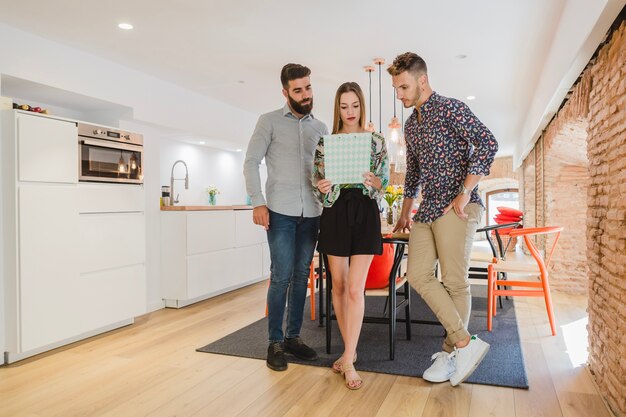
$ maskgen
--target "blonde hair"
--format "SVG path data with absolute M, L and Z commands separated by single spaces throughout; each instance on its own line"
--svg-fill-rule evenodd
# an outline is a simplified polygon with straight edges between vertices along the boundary
M 336 93 L 334 109 L 334 117 L 332 134 L 336 134 L 343 128 L 343 124 L 340 113 L 340 99 L 342 94 L 350 92 L 354 92 L 358 97 L 360 104 L 360 113 L 359 126 L 363 131 L 365 128 L 365 101 L 363 93 L 359 85 L 354 82 L 347 82 L 340 85 Z

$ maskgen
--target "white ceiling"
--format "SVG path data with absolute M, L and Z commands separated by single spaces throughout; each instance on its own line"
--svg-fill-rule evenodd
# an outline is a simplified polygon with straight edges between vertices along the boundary
M 367 93 L 368 80 L 362 66 L 371 65 L 374 57 L 384 57 L 389 64 L 398 53 L 413 51 L 424 57 L 428 64 L 431 84 L 436 92 L 464 100 L 494 133 L 500 143 L 500 156 L 523 153 L 554 112 L 626 1 L 622 0 L 457 0 L 438 1 L 398 0 L 393 1 L 319 0 L 315 2 L 234 0 L 229 1 L 197 0 L 50 0 L 39 2 L 0 0 L 0 21 L 141 71 L 258 114 L 280 107 L 284 103 L 279 80 L 280 69 L 287 62 L 303 63 L 312 69 L 316 116 L 331 126 L 334 91 L 343 81 L 358 81 Z M 393 112 L 392 88 L 385 64 L 382 68 L 382 123 L 385 131 Z M 373 119 L 378 127 L 378 72 L 373 75 Z M 129 32 L 116 28 L 119 22 L 130 22 L 135 28 Z M 466 101 L 468 95 L 476 96 L 476 100 Z

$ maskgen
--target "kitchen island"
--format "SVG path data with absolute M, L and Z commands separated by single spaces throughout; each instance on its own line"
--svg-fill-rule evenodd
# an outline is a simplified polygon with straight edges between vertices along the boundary
M 260 281 L 269 277 L 270 258 L 265 229 L 252 223 L 252 206 L 235 205 L 233 206 L 169 206 L 161 207 L 161 282 L 162 294 L 166 307 L 179 308 Z

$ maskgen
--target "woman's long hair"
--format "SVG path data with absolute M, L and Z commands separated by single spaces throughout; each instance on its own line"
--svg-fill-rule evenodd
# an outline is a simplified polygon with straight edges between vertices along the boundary
M 360 104 L 360 112 L 359 125 L 361 130 L 365 130 L 365 101 L 363 93 L 359 85 L 355 82 L 346 82 L 341 84 L 336 92 L 334 110 L 334 118 L 332 134 L 338 133 L 343 127 L 343 123 L 340 114 L 340 99 L 342 94 L 349 92 L 354 92 L 358 97 Z

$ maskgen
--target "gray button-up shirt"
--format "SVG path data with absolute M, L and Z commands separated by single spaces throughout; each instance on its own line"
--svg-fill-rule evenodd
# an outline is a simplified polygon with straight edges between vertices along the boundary
M 322 205 L 315 196 L 311 178 L 315 148 L 321 136 L 328 134 L 326 125 L 309 114 L 300 119 L 293 115 L 289 107 L 286 103 L 283 108 L 260 116 L 248 146 L 244 166 L 244 173 L 247 191 L 254 207 L 267 205 L 270 210 L 284 215 L 310 217 L 315 217 L 321 215 Z M 259 165 L 264 157 L 268 172 L 266 184 L 267 203 L 262 193 Z

